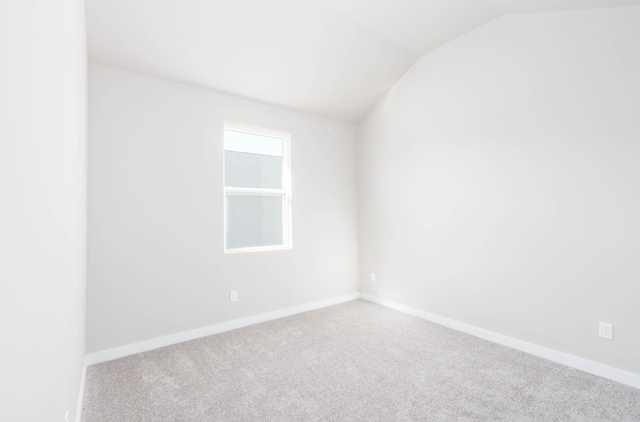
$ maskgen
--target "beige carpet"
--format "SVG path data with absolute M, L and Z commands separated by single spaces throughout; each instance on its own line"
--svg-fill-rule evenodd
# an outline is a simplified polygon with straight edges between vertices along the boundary
M 198 421 L 635 421 L 640 421 L 640 390 L 594 376 L 430 323 L 365 301 L 358 300 L 339 305 L 200 339 L 92 366 L 88 370 L 83 420 L 87 422 Z

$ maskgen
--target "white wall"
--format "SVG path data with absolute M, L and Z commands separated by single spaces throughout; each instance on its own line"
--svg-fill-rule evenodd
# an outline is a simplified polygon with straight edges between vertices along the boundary
M 79 0 L 9 0 L 0 3 L 0 182 L 0 421 L 63 421 L 68 409 L 70 422 L 74 417 L 84 355 L 85 337 L 85 307 L 86 251 L 85 247 L 86 167 L 86 53 L 83 2 Z
M 421 58 L 360 126 L 359 156 L 361 290 L 369 294 L 636 373 L 640 373 L 640 223 L 640 124 L 640 7 L 502 17 Z M 614 323 L 615 341 L 598 338 L 598 320 Z M 369 272 L 377 273 L 377 283 L 369 282 Z
M 91 64 L 89 72 L 89 269 L 88 294 L 88 351 L 93 352 L 273 310 L 358 292 L 356 143 L 357 131 L 355 126 L 117 69 Z M 293 196 L 293 250 L 224 255 L 223 248 L 222 128 L 225 121 L 291 133 Z M 231 290 L 239 291 L 239 301 L 231 304 L 227 298 Z

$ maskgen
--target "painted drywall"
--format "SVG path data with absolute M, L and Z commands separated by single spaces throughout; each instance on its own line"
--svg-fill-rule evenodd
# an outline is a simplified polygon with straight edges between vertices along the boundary
M 79 0 L 52 1 L 48 0 L 9 0 L 0 3 L 0 49 L 2 56 L 0 73 L 0 234 L 0 421 L 64 421 L 68 409 L 70 421 L 74 420 L 85 352 L 86 210 L 86 53 L 83 2 Z
M 361 291 L 375 296 L 634 373 L 640 373 L 640 224 L 640 142 L 640 77 L 640 6 L 607 9 L 502 17 L 423 57 L 402 79 L 362 123 L 359 130 L 359 213 Z M 614 323 L 614 341 L 598 338 L 598 321 Z M 376 273 L 375 284 L 368 276 Z
M 266 312 L 358 292 L 356 126 L 143 75 L 91 63 L 89 70 L 89 180 L 88 223 L 89 262 L 87 352 L 95 352 Z M 289 250 L 231 254 L 224 254 L 223 235 L 223 122 L 229 122 L 291 133 L 293 249 Z M 230 290 L 238 290 L 239 302 L 229 303 Z

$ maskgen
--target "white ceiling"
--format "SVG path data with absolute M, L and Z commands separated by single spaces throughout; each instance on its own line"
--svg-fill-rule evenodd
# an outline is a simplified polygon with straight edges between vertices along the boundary
M 634 5 L 640 4 L 640 0 L 490 0 L 493 5 L 504 14 L 517 14 L 573 10 L 599 8 Z
M 412 51 L 421 55 L 467 32 L 500 16 L 500 12 L 485 0 L 315 0 L 320 4 L 347 17 L 353 21 L 391 40 Z
M 640 0 L 86 0 L 89 58 L 95 62 L 207 88 L 269 103 L 353 122 L 359 122 L 421 55 L 503 14 L 523 13 L 640 4 Z
M 360 120 L 417 59 L 416 54 L 330 10 L 310 0 L 87 0 L 88 43 L 90 60 L 105 64 L 279 105 L 355 122 Z

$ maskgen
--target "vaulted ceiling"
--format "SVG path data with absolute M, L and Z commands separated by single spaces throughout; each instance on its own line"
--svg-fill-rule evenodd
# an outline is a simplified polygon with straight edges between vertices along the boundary
M 353 122 L 359 122 L 420 56 L 459 36 L 504 14 L 529 13 L 640 4 L 640 0 L 86 0 L 89 56 L 91 61 L 286 107 Z

